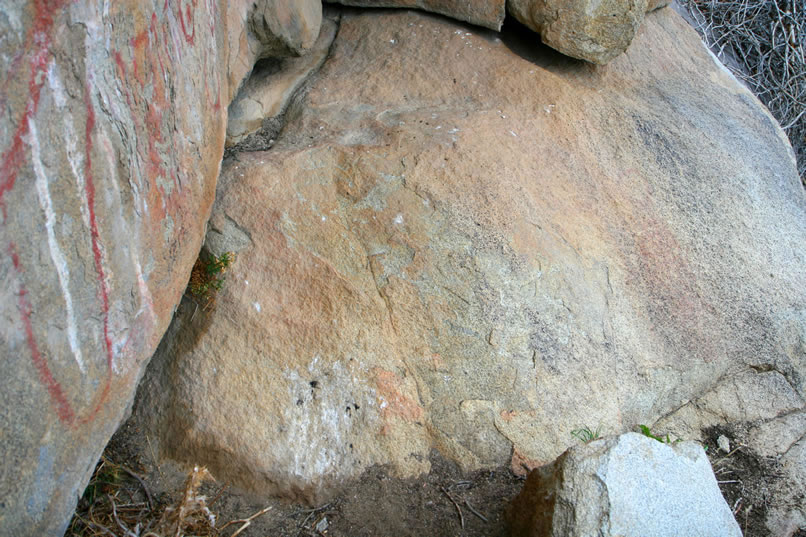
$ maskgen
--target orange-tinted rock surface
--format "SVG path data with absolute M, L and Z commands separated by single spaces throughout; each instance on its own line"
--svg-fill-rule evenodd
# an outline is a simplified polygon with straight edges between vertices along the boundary
M 215 253 L 238 252 L 214 307 L 205 312 L 188 301 L 180 309 L 143 388 L 140 413 L 156 428 L 163 452 L 177 459 L 206 464 L 215 472 L 255 490 L 299 497 L 318 496 L 375 464 L 389 464 L 399 476 L 426 472 L 433 447 L 466 469 L 506 465 L 513 456 L 532 465 L 551 461 L 574 441 L 570 431 L 588 423 L 612 434 L 653 422 L 694 400 L 726 406 L 732 394 L 743 402 L 731 419 L 762 422 L 803 409 L 805 367 L 801 342 L 806 336 L 806 202 L 784 134 L 759 102 L 708 54 L 693 31 L 670 9 L 649 14 L 632 48 L 602 69 L 534 47 L 533 35 L 478 32 L 434 16 L 412 12 L 345 14 L 330 56 L 303 99 L 288 110 L 289 123 L 272 151 L 242 154 L 225 163 L 206 244 Z

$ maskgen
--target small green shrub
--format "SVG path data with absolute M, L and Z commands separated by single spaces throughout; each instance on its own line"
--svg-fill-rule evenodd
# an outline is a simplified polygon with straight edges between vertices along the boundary
M 585 425 L 584 427 L 577 429 L 571 431 L 571 435 L 578 439 L 583 443 L 586 444 L 592 441 L 600 438 L 600 430 L 601 426 L 599 426 L 594 430 Z
M 188 288 L 189 293 L 196 298 L 203 300 L 205 309 L 213 302 L 215 293 L 222 288 L 225 277 L 223 275 L 235 259 L 235 253 L 227 252 L 219 256 L 201 253 L 192 270 Z

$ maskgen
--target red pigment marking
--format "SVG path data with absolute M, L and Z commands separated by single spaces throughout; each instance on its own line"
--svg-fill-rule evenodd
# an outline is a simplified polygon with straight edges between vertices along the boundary
M 181 5 L 180 5 L 178 10 L 180 23 L 183 34 L 187 43 L 193 46 L 195 37 L 195 29 L 193 26 L 193 15 L 191 10 L 191 6 L 189 3 L 186 7 L 186 12 L 183 17 L 183 13 Z M 186 27 L 185 16 L 187 17 L 188 23 L 191 27 L 191 31 L 189 34 Z M 195 7 L 195 1 L 194 4 Z
M 116 64 L 117 68 L 117 76 L 122 80 L 126 80 L 126 68 L 122 56 L 119 51 L 114 50 L 113 53 L 114 60 Z M 124 92 L 126 99 L 127 104 L 131 107 L 129 93 L 126 86 L 124 86 Z
M 31 74 L 29 82 L 29 99 L 22 117 L 13 136 L 11 145 L 0 160 L 0 206 L 2 210 L 4 221 L 7 216 L 5 203 L 3 199 L 5 194 L 13 188 L 24 157 L 23 146 L 23 138 L 28 132 L 30 119 L 36 112 L 39 103 L 41 87 L 44 83 L 44 78 L 49 52 L 47 48 L 42 47 L 34 57 L 31 63 Z
M 130 41 L 131 46 L 136 49 L 142 47 L 145 43 L 148 37 L 148 30 L 145 29 L 140 32 L 133 38 Z
M 92 167 L 92 158 L 91 154 L 93 142 L 92 137 L 95 121 L 95 116 L 89 92 L 89 85 L 85 85 L 84 100 L 87 113 L 85 132 L 85 157 L 84 162 L 85 190 L 89 215 L 92 247 L 96 271 L 99 279 L 102 303 L 103 327 L 107 358 L 107 364 L 111 370 L 113 358 L 111 339 L 109 335 L 108 319 L 109 305 L 109 290 L 104 271 L 102 251 L 95 210 L 95 191 Z
M 147 44 L 148 40 L 148 29 L 144 29 L 131 39 L 130 43 L 134 51 L 135 59 L 138 53 L 138 49 L 142 48 Z M 140 80 L 140 76 L 138 66 L 138 61 L 133 61 L 134 74 L 135 78 L 143 84 L 143 80 Z M 118 61 L 116 57 L 116 62 Z M 120 62 L 119 65 L 120 68 Z
M 72 426 L 75 420 L 75 414 L 63 391 L 62 387 L 55 379 L 45 359 L 40 352 L 35 338 L 31 319 L 32 307 L 26 296 L 27 292 L 22 281 L 22 270 L 18 254 L 16 250 L 16 245 L 12 242 L 8 248 L 14 268 L 18 276 L 19 284 L 18 306 L 25 329 L 27 342 L 33 363 L 38 372 L 40 381 L 46 388 L 50 396 L 51 401 L 54 406 L 61 422 Z
M 13 188 L 23 161 L 22 140 L 29 132 L 29 121 L 36 114 L 46 75 L 51 43 L 50 32 L 54 23 L 53 14 L 62 9 L 67 0 L 36 0 L 34 4 L 34 21 L 25 39 L 24 52 L 33 49 L 28 86 L 29 95 L 23 114 L 13 135 L 11 144 L 0 158 L 0 205 L 4 219 L 8 216 L 3 196 Z M 9 245 L 9 252 L 20 281 L 18 307 L 22 318 L 33 363 L 39 374 L 39 380 L 46 388 L 61 422 L 73 427 L 76 422 L 76 416 L 60 384 L 54 377 L 37 344 L 31 320 L 32 307 L 27 298 L 27 292 L 22 281 L 22 269 L 15 245 L 12 241 Z M 88 111 L 86 135 L 87 141 L 85 170 L 87 177 L 86 188 L 91 219 L 91 231 L 93 242 L 93 251 L 102 286 L 101 292 L 104 305 L 104 331 L 106 343 L 108 372 L 107 380 L 98 403 L 90 415 L 80 418 L 79 422 L 83 424 L 93 420 L 111 391 L 112 365 L 111 341 L 108 334 L 108 293 L 101 263 L 99 238 L 94 209 L 94 185 L 92 181 L 90 153 L 91 147 L 91 132 L 94 126 L 94 111 L 89 104 L 89 93 L 85 88 L 85 101 Z M 12 65 L 12 71 L 16 70 L 19 61 L 16 57 Z M 9 79 L 14 77 L 13 71 Z
M 213 109 L 216 113 L 220 111 L 220 83 L 216 89 L 216 100 L 212 104 Z M 207 79 L 205 76 L 205 91 L 206 101 L 209 105 L 211 101 L 211 93 L 210 87 L 207 81 Z M 205 53 L 205 60 L 207 59 Z
M 108 398 L 111 391 L 112 374 L 111 367 L 107 372 L 107 378 L 102 392 L 97 404 L 87 416 L 83 416 L 79 419 L 79 423 L 83 425 L 94 421 L 101 408 Z
M 39 0 L 34 2 L 34 12 L 33 23 L 27 35 L 23 49 L 27 51 L 37 45 L 30 63 L 30 75 L 28 85 L 29 94 L 25 109 L 12 138 L 11 146 L 0 156 L 0 205 L 4 221 L 7 216 L 4 195 L 13 188 L 23 159 L 22 140 L 28 132 L 29 126 L 29 119 L 37 112 L 40 96 L 40 91 L 44 83 L 51 42 L 50 32 L 54 22 L 53 13 L 59 10 L 66 4 L 66 0 Z M 9 78 L 13 77 L 13 71 Z

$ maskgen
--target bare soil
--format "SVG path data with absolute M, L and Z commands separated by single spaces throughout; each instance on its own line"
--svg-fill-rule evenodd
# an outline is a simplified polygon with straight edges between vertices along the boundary
M 190 517 L 182 535 L 205 537 L 264 536 L 289 537 L 449 537 L 504 537 L 509 535 L 504 514 L 509 503 L 521 490 L 524 481 L 505 468 L 467 473 L 432 451 L 430 473 L 417 479 L 393 478 L 386 467 L 375 467 L 356 480 L 345 485 L 341 493 L 324 504 L 315 506 L 294 504 L 275 498 L 260 497 L 232 488 L 222 476 L 204 483 L 198 492 L 206 497 L 206 504 L 216 516 L 216 526 L 208 525 L 205 516 Z M 66 535 L 70 537 L 110 536 L 165 537 L 164 514 L 167 507 L 181 505 L 189 470 L 169 461 L 157 461 L 149 436 L 138 428 L 135 420 L 129 420 L 113 436 Z M 770 535 L 765 522 L 775 498 L 787 484 L 776 459 L 760 457 L 742 444 L 748 430 L 740 425 L 714 427 L 703 431 L 709 457 L 721 490 L 746 537 Z M 718 448 L 717 440 L 722 434 L 731 441 L 731 451 L 726 453 Z M 791 537 L 806 537 L 802 530 L 794 533 Z
M 401 479 L 390 476 L 388 469 L 381 467 L 372 468 L 359 479 L 346 485 L 341 493 L 325 504 L 314 506 L 291 504 L 278 499 L 257 497 L 234 489 L 222 479 L 202 485 L 201 491 L 207 498 L 207 505 L 217 518 L 217 529 L 232 520 L 245 519 L 270 506 L 269 511 L 255 518 L 239 536 L 314 537 L 449 537 L 504 537 L 508 535 L 504 514 L 509 501 L 521 490 L 523 481 L 506 468 L 466 473 L 434 452 L 431 456 L 432 471 L 419 479 Z M 143 529 L 150 524 L 154 527 L 166 506 L 180 503 L 188 470 L 170 462 L 156 462 L 147 438 L 134 423 L 127 422 L 112 438 L 104 454 L 107 465 L 96 483 L 94 497 L 84 496 L 67 536 L 82 537 L 125 533 L 111 515 L 108 498 L 114 498 L 122 525 L 130 529 L 139 521 Z M 243 524 L 238 523 L 221 530 L 196 526 L 195 535 L 231 537 Z M 110 472 L 109 468 L 124 466 L 142 478 L 142 483 L 124 471 Z M 144 485 L 153 499 L 154 509 L 148 509 Z M 125 510 L 137 509 L 139 514 L 124 519 Z M 105 529 L 81 521 L 97 520 Z M 104 483 L 112 472 L 117 474 L 112 483 Z M 103 510 L 109 511 L 107 522 L 103 522 Z
M 776 458 L 762 458 L 744 445 L 743 441 L 747 434 L 746 427 L 739 424 L 727 426 L 714 426 L 703 431 L 707 452 L 721 491 L 741 528 L 745 537 L 757 537 L 771 535 L 766 523 L 770 508 L 779 492 L 779 488 L 789 486 Z M 722 434 L 731 441 L 731 450 L 728 454 L 719 449 L 717 440 Z M 791 537 L 806 537 L 806 532 L 801 530 L 795 532 Z M 799 500 L 806 501 L 806 497 Z

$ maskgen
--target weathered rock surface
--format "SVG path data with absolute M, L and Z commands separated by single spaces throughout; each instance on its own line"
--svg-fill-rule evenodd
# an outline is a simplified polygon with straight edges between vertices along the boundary
M 258 64 L 244 83 L 228 110 L 228 117 L 226 146 L 230 147 L 245 140 L 248 136 L 264 128 L 269 131 L 265 136 L 271 137 L 282 126 L 281 117 L 293 95 L 310 75 L 324 63 L 337 28 L 336 22 L 325 20 L 322 25 L 319 38 L 308 53 L 301 57 L 283 58 L 273 58 Z
M 570 430 L 584 424 L 601 424 L 604 432 L 628 431 L 700 399 L 732 413 L 730 419 L 770 418 L 804 407 L 804 312 L 806 308 L 806 204 L 786 138 L 759 102 L 708 54 L 693 31 L 672 11 L 650 14 L 633 47 L 603 70 L 573 61 L 547 50 L 532 51 L 532 36 L 468 32 L 447 21 L 415 12 L 374 12 L 344 17 L 328 59 L 272 151 L 242 154 L 224 165 L 208 237 L 210 250 L 239 252 L 214 309 L 205 311 L 185 302 L 157 355 L 139 398 L 141 417 L 158 429 L 162 452 L 178 459 L 208 464 L 213 471 L 264 492 L 311 497 L 381 462 L 403 476 L 427 471 L 429 449 L 436 448 L 468 470 L 514 461 L 531 466 L 552 461 L 571 444 Z M 729 393 L 737 387 L 753 389 L 746 395 Z
M 662 8 L 667 6 L 671 4 L 671 0 L 648 0 L 647 5 L 647 12 L 651 12 Z
M 620 436 L 597 440 L 581 446 L 572 447 L 551 464 L 538 468 L 529 474 L 523 489 L 510 505 L 509 518 L 513 537 L 555 537 L 610 536 L 635 537 L 648 535 L 676 537 L 684 535 L 693 537 L 742 536 L 741 531 L 721 493 L 709 461 L 702 446 L 694 441 L 668 445 L 636 433 L 627 433 Z
M 228 60 L 228 85 L 229 91 L 227 103 L 231 102 L 243 82 L 251 71 L 257 60 L 264 58 L 276 58 L 300 56 L 310 49 L 315 43 L 319 34 L 322 20 L 322 9 L 321 0 L 237 0 L 224 3 L 227 21 L 226 39 L 229 53 Z
M 494 30 L 500 30 L 504 20 L 506 11 L 506 0 L 327 0 L 350 6 L 395 8 L 415 8 L 440 14 Z
M 0 14 L 0 169 L 0 352 L 6 368 L 0 383 L 0 535 L 61 535 L 103 448 L 130 405 L 137 380 L 168 325 L 200 248 L 223 152 L 227 108 L 232 94 L 257 57 L 275 51 L 267 45 L 281 41 L 288 52 L 297 54 L 311 45 L 318 32 L 317 2 L 195 2 L 4 2 Z M 259 27 L 229 26 L 234 13 L 267 23 Z M 230 46 L 229 28 L 251 47 Z
M 784 501 L 778 502 L 771 507 L 771 512 L 767 518 L 767 525 L 774 535 L 795 535 L 800 530 L 806 529 L 806 433 L 799 440 L 790 446 L 780 459 L 783 472 L 789 479 L 792 485 L 786 493 L 782 494 Z
M 653 427 L 659 432 L 674 432 L 677 436 L 689 439 L 705 440 L 703 431 L 715 426 L 737 428 L 741 435 L 737 442 L 731 441 L 731 449 L 741 449 L 744 455 L 763 461 L 766 467 L 774 468 L 764 480 L 763 491 L 752 491 L 764 495 L 765 523 L 771 535 L 792 535 L 800 528 L 806 528 L 806 484 L 802 477 L 806 468 L 806 451 L 801 448 L 806 437 L 806 411 L 798 402 L 803 397 L 796 394 L 796 386 L 802 386 L 803 358 L 793 361 L 791 370 L 784 367 L 785 375 L 775 371 L 764 371 L 771 368 L 769 364 L 754 367 L 762 372 L 750 375 L 742 374 L 723 379 L 700 397 L 688 402 L 656 423 Z M 799 338 L 799 326 L 790 326 L 791 332 L 785 336 L 775 337 L 777 345 L 783 345 L 790 338 Z M 741 510 L 748 514 L 749 504 Z
M 662 7 L 664 2 L 640 0 L 507 0 L 507 9 L 509 14 L 528 27 L 538 32 L 543 43 L 567 55 L 597 64 L 605 64 L 624 52 L 633 40 L 644 18 L 645 12 Z

